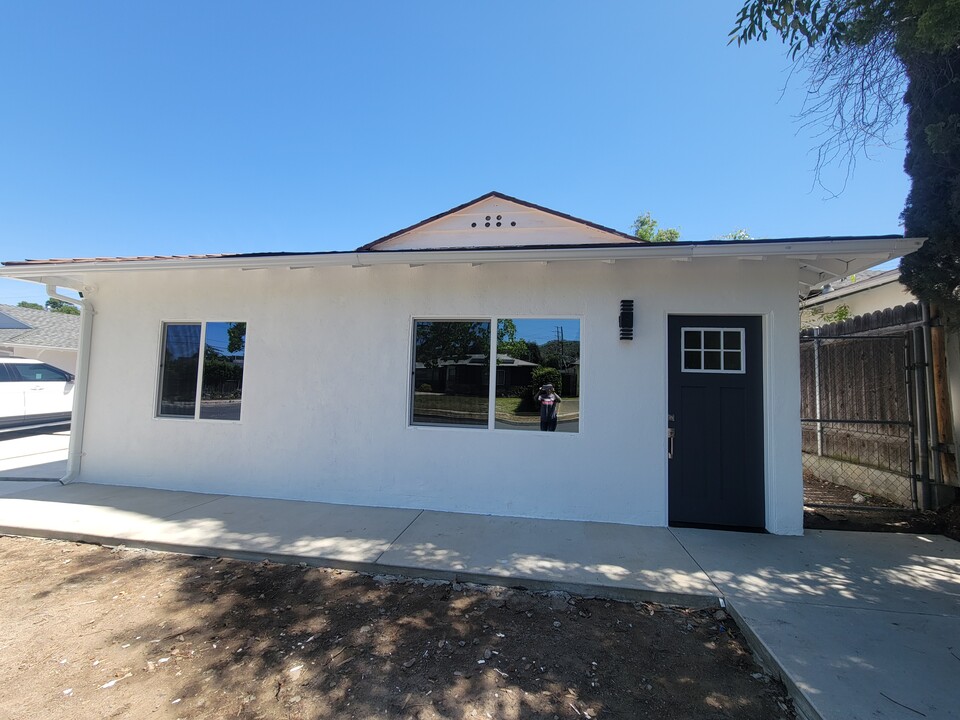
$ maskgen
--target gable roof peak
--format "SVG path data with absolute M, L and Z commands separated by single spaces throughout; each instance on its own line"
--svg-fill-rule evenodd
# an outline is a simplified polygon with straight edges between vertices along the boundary
M 647 244 L 635 236 L 493 190 L 472 200 L 385 236 L 358 248 L 358 252 L 389 250 L 427 250 L 530 246 L 557 247 L 588 244 Z

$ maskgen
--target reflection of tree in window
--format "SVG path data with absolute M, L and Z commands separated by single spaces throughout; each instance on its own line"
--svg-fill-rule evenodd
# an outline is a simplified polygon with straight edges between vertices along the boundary
M 578 320 L 545 318 L 498 319 L 496 355 L 496 427 L 503 429 L 539 430 L 539 409 L 535 400 L 541 385 L 550 382 L 562 399 L 559 429 L 568 432 L 579 430 L 580 340 L 580 325 Z
M 213 322 L 204 324 L 165 324 L 159 416 L 196 417 L 197 384 L 201 383 L 201 401 L 199 417 L 206 419 L 238 420 L 240 416 L 246 326 L 245 322 Z M 200 365 L 201 327 L 204 339 L 202 369 Z
M 488 410 L 490 322 L 477 321 L 416 321 L 413 399 L 413 420 L 414 424 L 486 425 Z
M 200 417 L 207 419 L 222 419 L 239 420 L 243 378 L 246 322 L 213 322 L 206 325 L 204 366 L 202 380 Z

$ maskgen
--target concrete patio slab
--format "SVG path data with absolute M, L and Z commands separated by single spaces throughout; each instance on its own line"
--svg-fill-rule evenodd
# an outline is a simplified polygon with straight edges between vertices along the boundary
M 10 433 L 0 434 L 0 479 L 15 478 L 58 479 L 66 474 L 67 456 L 70 436 L 69 431 L 50 433 Z
M 744 597 L 753 600 L 768 600 L 953 616 L 960 613 L 960 543 L 936 535 L 924 536 L 904 534 L 821 531 L 808 531 L 801 538 L 757 534 L 678 528 L 673 533 L 728 598 Z
M 45 479 L 41 480 L 19 479 L 0 478 L 0 497 L 13 495 L 40 488 L 53 484 L 59 485 L 58 481 Z
M 487 516 L 425 511 L 380 558 L 379 563 L 401 569 L 439 571 L 461 579 L 501 582 L 506 578 L 534 588 L 543 583 L 580 592 L 602 589 L 604 595 L 635 599 L 646 597 L 665 602 L 704 604 L 704 598 L 718 598 L 719 591 L 673 537 L 668 529 L 598 523 Z
M 223 497 L 212 503 L 172 514 L 157 525 L 144 525 L 128 535 L 131 540 L 146 541 L 157 540 L 159 530 L 164 543 L 211 550 L 216 553 L 231 552 L 259 558 L 281 556 L 304 559 L 313 562 L 359 563 L 374 564 L 391 542 L 405 530 L 421 511 L 416 510 L 338 505 L 298 501 L 236 497 Z
M 737 597 L 728 604 L 738 622 L 768 666 L 779 667 L 799 710 L 808 718 L 863 720 L 882 718 L 960 718 L 957 684 L 960 650 L 960 617 L 951 617 L 768 601 L 753 601 Z
M 808 531 L 802 538 L 690 529 L 674 529 L 674 534 L 723 591 L 732 614 L 764 661 L 782 676 L 803 716 L 828 720 L 854 720 L 870 718 L 960 718 L 956 681 L 960 660 L 960 543 L 938 536 L 874 533 Z
M 222 496 L 194 493 L 76 483 L 68 485 L 50 484 L 8 495 L 0 503 L 0 532 L 35 535 L 112 544 L 125 542 L 148 527 L 160 533 L 163 529 L 158 523 L 167 516 L 217 499 Z

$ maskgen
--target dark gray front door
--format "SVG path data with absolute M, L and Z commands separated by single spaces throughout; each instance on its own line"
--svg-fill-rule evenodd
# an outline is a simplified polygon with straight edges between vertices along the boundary
M 669 522 L 673 525 L 723 526 L 760 529 L 764 527 L 764 458 L 761 318 L 752 316 L 670 316 L 668 323 L 669 398 L 668 404 L 671 456 L 669 460 Z

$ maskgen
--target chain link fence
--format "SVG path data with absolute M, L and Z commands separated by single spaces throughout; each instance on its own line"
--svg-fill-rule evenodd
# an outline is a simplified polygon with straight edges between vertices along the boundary
M 846 337 L 802 337 L 800 346 L 802 454 L 804 472 L 805 504 L 809 506 L 875 508 L 916 508 L 915 463 L 915 436 L 911 396 L 908 380 L 909 348 L 905 334 Z

